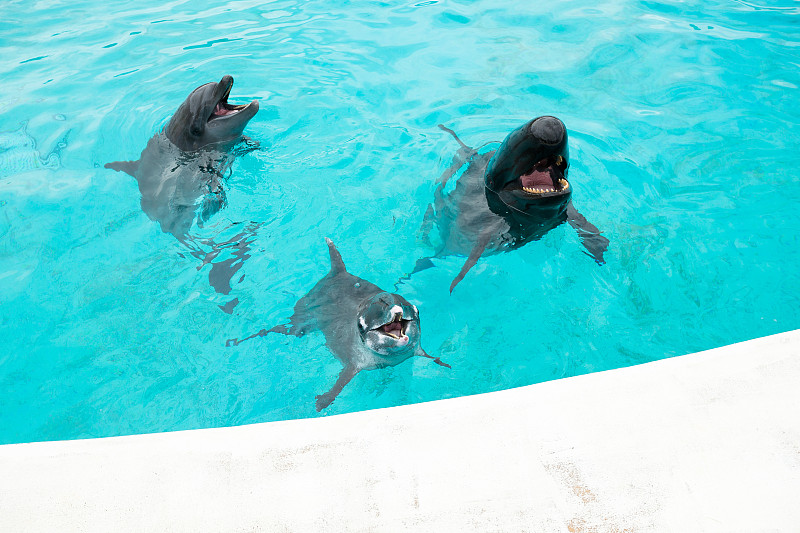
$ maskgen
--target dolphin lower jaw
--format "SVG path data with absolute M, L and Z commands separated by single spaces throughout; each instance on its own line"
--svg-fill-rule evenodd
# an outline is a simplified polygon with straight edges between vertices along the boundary
M 392 320 L 386 323 L 367 331 L 364 337 L 365 345 L 371 350 L 384 357 L 394 358 L 403 355 L 412 345 L 419 336 L 419 328 L 414 326 L 415 321 L 411 319 L 403 319 L 401 314 L 394 316 Z
M 379 333 L 395 339 L 408 341 L 408 337 L 406 335 L 406 331 L 411 320 L 407 319 L 401 319 L 402 315 L 396 315 L 392 321 L 385 324 L 376 329 Z
M 571 187 L 566 177 L 567 163 L 565 158 L 560 154 L 539 160 L 532 168 L 505 186 L 504 190 L 513 193 L 521 199 L 531 200 L 556 196 L 562 196 L 571 192 Z
M 237 113 L 248 106 L 246 105 L 231 105 L 226 102 L 218 102 L 212 114 L 209 118 L 208 121 L 224 116 L 232 115 Z
M 496 193 L 496 197 L 505 208 L 520 213 L 525 218 L 532 217 L 538 220 L 545 218 L 556 218 L 565 210 L 571 196 L 571 191 L 570 189 L 549 193 L 528 193 L 520 189 L 515 190 L 504 190 L 499 193 Z
M 217 105 L 215 109 L 219 110 L 219 114 L 212 114 L 209 118 L 205 130 L 206 145 L 221 142 L 240 141 L 244 130 L 250 120 L 257 112 L 259 107 L 257 101 L 254 101 L 249 104 L 238 106 L 234 106 L 223 102 Z
M 224 120 L 233 117 L 246 110 L 253 105 L 257 106 L 258 104 L 256 100 L 255 100 L 247 104 L 239 105 L 234 105 L 230 104 L 226 101 L 219 101 L 210 115 L 207 120 L 207 124 L 215 121 Z
M 254 100 L 247 104 L 237 105 L 228 103 L 228 99 L 234 82 L 232 76 L 226 75 L 222 79 L 217 86 L 217 90 L 213 92 L 216 97 L 216 101 L 206 121 L 208 123 L 219 120 L 230 118 L 253 106 L 255 109 L 251 115 L 245 119 L 245 125 L 258 109 L 258 101 Z M 219 94 L 221 88 L 223 94 Z

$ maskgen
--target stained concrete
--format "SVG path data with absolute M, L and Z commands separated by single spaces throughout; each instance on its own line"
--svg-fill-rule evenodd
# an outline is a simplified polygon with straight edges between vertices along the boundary
M 0 446 L 0 531 L 268 531 L 425 531 L 579 532 L 800 531 L 800 334 L 799 330 L 722 348 L 628 368 L 565 379 L 502 392 L 338 416 L 228 428 L 90 440 Z

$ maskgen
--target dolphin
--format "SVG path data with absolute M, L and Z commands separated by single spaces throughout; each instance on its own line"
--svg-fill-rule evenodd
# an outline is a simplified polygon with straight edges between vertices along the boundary
M 151 138 L 137 161 L 118 161 L 105 164 L 105 168 L 128 173 L 136 179 L 141 195 L 141 208 L 150 219 L 159 223 L 162 231 L 173 235 L 190 250 L 190 254 L 203 260 L 203 266 L 209 263 L 225 249 L 243 250 L 237 259 L 228 259 L 224 267 L 210 269 L 209 282 L 217 292 L 226 295 L 230 292 L 230 279 L 242 265 L 257 224 L 248 225 L 244 232 L 221 244 L 209 240 L 199 241 L 189 233 L 194 221 L 200 226 L 227 204 L 223 183 L 237 155 L 243 155 L 257 148 L 258 144 L 243 135 L 243 130 L 260 108 L 257 100 L 241 105 L 230 104 L 228 100 L 234 81 L 230 75 L 226 75 L 217 83 L 207 83 L 193 90 L 180 106 L 163 129 Z M 234 299 L 219 308 L 230 314 L 239 300 Z M 210 246 L 211 252 L 204 252 L 204 246 Z
M 260 108 L 257 99 L 245 105 L 231 105 L 228 100 L 234 79 L 228 74 L 217 83 L 211 82 L 196 88 L 179 107 L 162 131 L 151 137 L 137 161 L 117 161 L 105 164 L 105 168 L 126 172 L 136 179 L 141 193 L 141 207 L 150 219 L 159 222 L 162 230 L 184 241 L 195 218 L 201 224 L 225 206 L 225 196 L 222 181 L 236 156 L 256 148 L 252 145 L 241 151 L 242 141 L 249 141 L 242 134 L 245 127 Z
M 442 244 L 433 256 L 418 260 L 413 271 L 397 283 L 407 280 L 412 274 L 433 266 L 431 259 L 457 254 L 468 257 L 449 287 L 451 292 L 483 255 L 516 249 L 531 241 L 540 239 L 549 231 L 566 221 L 576 230 L 589 255 L 600 265 L 604 264 L 603 255 L 609 243 L 599 230 L 574 208 L 571 200 L 572 188 L 567 178 L 569 163 L 567 130 L 557 117 L 543 116 L 530 121 L 511 132 L 496 151 L 482 153 L 464 144 L 452 130 L 440 124 L 441 129 L 451 134 L 460 145 L 451 165 L 442 175 L 434 192 L 434 202 L 428 206 L 420 232 L 423 241 L 430 244 L 429 236 L 434 224 L 438 227 Z M 459 177 L 452 191 L 446 192 L 447 181 L 463 168 L 465 162 L 468 166 Z
M 452 368 L 437 357 L 427 354 L 421 346 L 421 337 L 419 313 L 417 308 L 400 295 L 389 293 L 368 281 L 347 272 L 341 256 L 331 239 L 326 238 L 330 256 L 331 267 L 329 272 L 302 298 L 297 302 L 288 324 L 276 326 L 268 330 L 264 329 L 242 340 L 229 339 L 225 346 L 235 346 L 246 340 L 273 332 L 300 337 L 319 329 L 326 339 L 326 345 L 343 366 L 336 382 L 330 390 L 316 397 L 316 408 L 318 412 L 330 405 L 346 385 L 362 370 L 371 370 L 399 364 L 413 356 L 427 357 L 443 367 Z

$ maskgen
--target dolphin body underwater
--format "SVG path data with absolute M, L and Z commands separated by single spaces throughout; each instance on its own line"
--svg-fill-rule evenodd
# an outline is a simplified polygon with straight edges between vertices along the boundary
M 206 220 L 225 205 L 225 195 L 221 180 L 235 159 L 237 145 L 245 140 L 241 132 L 260 108 L 257 99 L 245 105 L 232 105 L 227 102 L 233 83 L 233 78 L 227 74 L 217 83 L 208 83 L 197 88 L 185 99 L 163 130 L 150 138 L 138 161 L 118 161 L 105 164 L 105 168 L 126 172 L 136 179 L 141 193 L 141 207 L 151 220 L 158 221 L 164 233 L 170 233 L 180 240 L 184 240 L 195 218 L 201 222 Z M 203 197 L 201 213 L 197 214 L 197 201 Z
M 543 237 L 547 232 L 566 221 L 576 230 L 589 255 L 599 264 L 604 264 L 603 254 L 610 242 L 573 207 L 571 200 L 572 187 L 567 179 L 569 160 L 566 127 L 556 117 L 544 116 L 532 120 L 510 133 L 496 151 L 483 154 L 464 144 L 453 131 L 440 124 L 439 128 L 453 135 L 461 147 L 454 157 L 452 164 L 441 176 L 434 194 L 434 203 L 428 206 L 420 232 L 422 238 L 430 245 L 429 235 L 434 222 L 438 228 L 442 243 L 434 256 L 418 260 L 413 271 L 398 282 L 408 279 L 410 275 L 434 266 L 430 259 L 456 254 L 467 256 L 465 264 L 449 286 L 451 292 L 483 254 L 512 250 Z M 465 164 L 469 164 L 450 193 L 444 193 L 447 183 Z
M 173 235 L 190 249 L 192 255 L 213 265 L 208 279 L 217 292 L 227 295 L 230 291 L 230 280 L 248 256 L 256 225 L 250 224 L 232 239 L 220 244 L 207 240 L 199 243 L 188 233 L 195 219 L 200 226 L 226 205 L 226 198 L 222 183 L 235 158 L 257 148 L 258 144 L 243 136 L 243 130 L 260 108 L 257 99 L 245 105 L 229 105 L 228 100 L 234 81 L 229 74 L 218 83 L 207 83 L 193 90 L 180 106 L 163 129 L 151 138 L 137 161 L 118 161 L 105 164 L 105 168 L 124 172 L 136 178 L 141 195 L 141 208 L 150 219 L 159 223 L 162 231 Z M 217 263 L 211 263 L 226 248 L 234 248 L 234 258 Z M 228 314 L 239 301 L 235 299 L 220 308 Z M 212 249 L 209 253 L 202 251 L 200 244 L 210 245 Z
M 301 337 L 315 330 L 320 330 L 325 337 L 327 347 L 344 366 L 331 390 L 316 397 L 316 410 L 320 411 L 329 406 L 358 372 L 398 365 L 412 356 L 427 357 L 443 367 L 452 368 L 439 359 L 427 354 L 421 346 L 420 339 L 421 335 L 418 309 L 401 296 L 387 292 L 370 282 L 347 272 L 341 256 L 332 241 L 326 238 L 330 256 L 331 267 L 329 272 L 303 297 L 295 304 L 293 313 L 288 324 L 276 326 L 269 330 L 263 330 L 242 340 L 228 339 L 227 346 L 237 345 L 246 340 L 272 332 Z

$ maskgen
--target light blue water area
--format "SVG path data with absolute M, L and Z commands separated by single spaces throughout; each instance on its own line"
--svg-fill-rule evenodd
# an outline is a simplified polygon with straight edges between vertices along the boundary
M 400 292 L 421 309 L 423 347 L 452 365 L 451 371 L 419 358 L 391 368 L 360 373 L 322 416 L 486 392 L 676 356 L 800 327 L 800 89 L 800 7 L 795 1 L 627 1 L 499 2 L 484 0 L 405 2 L 321 1 L 11 2 L 0 7 L 0 443 L 92 437 L 229 425 L 317 416 L 313 398 L 330 387 L 341 368 L 318 333 L 299 338 L 274 335 L 226 348 L 226 341 L 287 321 L 295 304 L 329 268 L 324 236 L 335 240 L 350 271 L 387 289 L 432 251 L 416 237 L 438 178 L 459 146 L 436 125 L 445 123 L 472 147 L 502 140 L 508 132 L 537 115 L 556 114 L 569 128 L 573 204 L 611 241 L 603 267 L 586 256 L 574 231 L 565 224 L 517 251 L 483 258 L 451 295 L 447 290 L 465 258 L 445 258 L 401 286 Z M 111 160 L 134 159 L 194 87 L 234 75 L 233 103 L 259 99 L 262 107 L 245 132 L 262 146 L 237 160 L 226 183 L 228 205 L 193 234 L 198 241 L 224 243 L 250 227 L 246 261 L 229 246 L 216 259 L 240 266 L 228 295 L 213 290 L 207 265 L 142 212 L 136 181 L 102 166 Z M 229 315 L 219 308 L 238 298 Z

